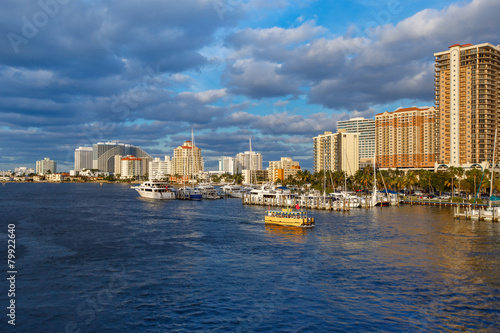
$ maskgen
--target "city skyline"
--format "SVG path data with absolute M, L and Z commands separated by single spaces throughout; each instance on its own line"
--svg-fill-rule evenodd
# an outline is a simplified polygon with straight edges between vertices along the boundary
M 223 0 L 150 3 L 136 2 L 74 2 L 48 0 L 44 1 L 11 1 L 0 4 L 0 107 L 0 171 L 22 166 L 33 167 L 36 161 L 49 155 L 63 171 L 73 169 L 75 149 L 103 141 L 117 140 L 139 146 L 153 156 L 171 155 L 176 146 L 190 138 L 190 131 L 194 128 L 196 145 L 202 148 L 206 170 L 217 170 L 219 156 L 233 156 L 248 149 L 248 138 L 252 138 L 253 150 L 264 153 L 264 164 L 288 155 L 305 169 L 313 169 L 312 138 L 326 131 L 336 131 L 336 121 L 359 117 L 374 119 L 375 114 L 415 106 L 434 106 L 434 53 L 443 51 L 455 43 L 485 43 L 500 44 L 500 24 L 496 18 L 500 10 L 500 3 L 491 0 L 406 2 L 328 1 L 229 1 Z

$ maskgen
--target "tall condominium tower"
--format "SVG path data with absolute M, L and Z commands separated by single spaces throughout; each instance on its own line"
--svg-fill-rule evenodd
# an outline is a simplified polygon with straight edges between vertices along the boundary
M 262 154 L 260 153 L 246 151 L 243 153 L 238 153 L 236 156 L 236 169 L 237 167 L 236 173 L 240 173 L 244 170 L 251 170 L 253 171 L 258 170 L 262 170 Z
M 436 111 L 435 107 L 425 108 L 412 107 L 399 109 L 393 112 L 386 112 L 375 115 L 377 148 L 376 161 L 377 166 L 384 168 L 433 168 L 435 163 L 436 139 Z
M 438 151 L 437 163 L 441 164 L 460 165 L 470 163 L 479 163 L 491 159 L 494 143 L 495 129 L 499 127 L 500 119 L 498 114 L 500 101 L 499 86 L 500 80 L 500 46 L 495 46 L 488 43 L 475 45 L 469 44 L 462 45 L 458 44 L 450 46 L 448 51 L 435 53 L 435 104 L 438 111 L 438 138 L 436 142 Z
M 347 133 L 359 133 L 359 155 L 360 167 L 363 167 L 364 165 L 373 163 L 373 159 L 375 155 L 376 151 L 375 130 L 375 119 L 366 119 L 362 117 L 358 117 L 356 118 L 352 118 L 348 120 L 342 121 L 337 121 L 337 129 L 345 129 Z
M 233 175 L 238 172 L 237 171 L 237 166 L 236 159 L 233 157 L 222 156 L 219 160 L 219 171 L 223 171 L 231 175 Z
M 314 159 L 314 173 L 318 172 L 322 170 L 338 171 L 341 170 L 346 172 L 349 176 L 354 175 L 359 168 L 359 133 L 346 133 L 345 129 L 339 129 L 337 133 L 333 133 L 329 131 L 323 132 L 325 133 L 313 138 L 314 144 L 313 161 Z
M 201 155 L 201 149 L 195 146 L 192 141 L 185 141 L 183 145 L 178 147 L 174 149 L 174 154 L 172 160 L 171 169 L 172 175 L 189 176 L 197 173 L 203 170 L 203 158 Z
M 51 159 L 47 157 L 42 160 L 36 161 L 36 173 L 39 175 L 43 175 L 49 172 L 53 174 L 57 172 L 57 162 L 52 160 L 49 160 Z
M 76 149 L 75 150 L 75 163 L 74 170 L 77 171 L 81 171 L 84 169 L 92 169 L 93 167 L 93 147 L 80 147 Z

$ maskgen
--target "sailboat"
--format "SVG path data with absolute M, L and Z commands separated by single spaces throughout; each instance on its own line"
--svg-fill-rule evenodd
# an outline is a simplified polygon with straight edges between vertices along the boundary
M 373 169 L 374 173 L 373 189 L 372 196 L 370 201 L 370 205 L 371 207 L 380 206 L 388 206 L 389 204 L 388 200 L 380 197 L 378 193 L 377 187 L 376 172 L 376 154 L 374 157 Z
M 480 220 L 482 219 L 486 221 L 498 221 L 500 218 L 500 206 L 492 207 L 492 201 L 496 201 L 500 200 L 499 198 L 493 196 L 493 190 L 495 163 L 495 157 L 497 141 L 497 128 L 495 131 L 495 135 L 494 148 L 492 154 L 491 182 L 490 187 L 490 195 L 488 207 L 484 209 L 479 208 L 477 209 L 472 209 L 469 214 L 471 220 Z
M 186 188 L 185 183 L 183 188 L 179 189 L 178 195 L 178 199 L 189 200 L 201 200 L 202 198 L 202 194 L 199 190 L 194 187 L 194 183 L 192 187 L 187 187 Z M 194 139 L 194 133 L 192 128 L 192 138 L 191 159 L 191 180 L 193 179 L 194 165 L 194 150 L 195 146 Z

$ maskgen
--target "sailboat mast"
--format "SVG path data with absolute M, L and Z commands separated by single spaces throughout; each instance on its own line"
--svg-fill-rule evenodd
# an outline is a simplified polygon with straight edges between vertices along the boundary
M 324 166 L 323 173 L 324 171 L 323 182 L 323 194 L 324 200 L 326 197 L 326 172 L 327 168 L 326 161 L 326 144 L 325 142 L 324 157 Z
M 192 185 L 194 188 L 194 181 L 193 177 L 194 171 L 194 149 L 195 145 L 194 138 L 194 131 L 192 127 L 192 141 L 191 158 L 191 178 L 193 185 Z
M 490 191 L 490 196 L 489 205 L 490 209 L 492 205 L 491 203 L 491 199 L 493 191 L 494 178 L 495 162 L 495 158 L 497 139 L 497 132 L 498 128 L 496 128 L 495 131 L 495 136 L 493 153 L 492 162 L 491 178 Z
M 250 155 L 249 159 L 250 163 L 250 169 L 249 167 L 250 173 L 250 182 L 251 186 L 253 184 L 252 181 L 252 153 L 251 138 L 249 138 Z

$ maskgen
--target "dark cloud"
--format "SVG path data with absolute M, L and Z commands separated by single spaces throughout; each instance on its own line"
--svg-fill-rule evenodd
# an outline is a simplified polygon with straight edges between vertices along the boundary
M 378 26 L 368 34 L 354 26 L 342 37 L 310 20 L 293 27 L 241 28 L 247 17 L 260 17 L 260 11 L 295 5 L 299 2 L 280 1 L 271 3 L 259 0 L 215 3 L 207 0 L 167 1 L 109 1 L 7 0 L 0 4 L 0 143 L 0 165 L 33 164 L 35 160 L 48 156 L 70 166 L 75 147 L 113 139 L 141 146 L 158 155 L 171 155 L 173 149 L 190 137 L 190 129 L 194 126 L 197 139 L 212 166 L 220 155 L 233 155 L 248 149 L 248 138 L 252 136 L 254 149 L 263 153 L 267 161 L 290 155 L 304 162 L 311 153 L 311 138 L 325 130 L 335 130 L 337 120 L 358 116 L 373 117 L 377 105 L 393 104 L 402 99 L 433 103 L 433 54 L 455 43 L 497 43 L 500 39 L 499 2 L 494 0 L 476 0 L 438 10 L 424 10 L 398 23 Z M 298 98 L 325 107 L 323 113 L 309 112 L 307 107 L 296 107 Z M 286 111 L 271 110 L 262 115 L 265 105 L 284 106 Z

